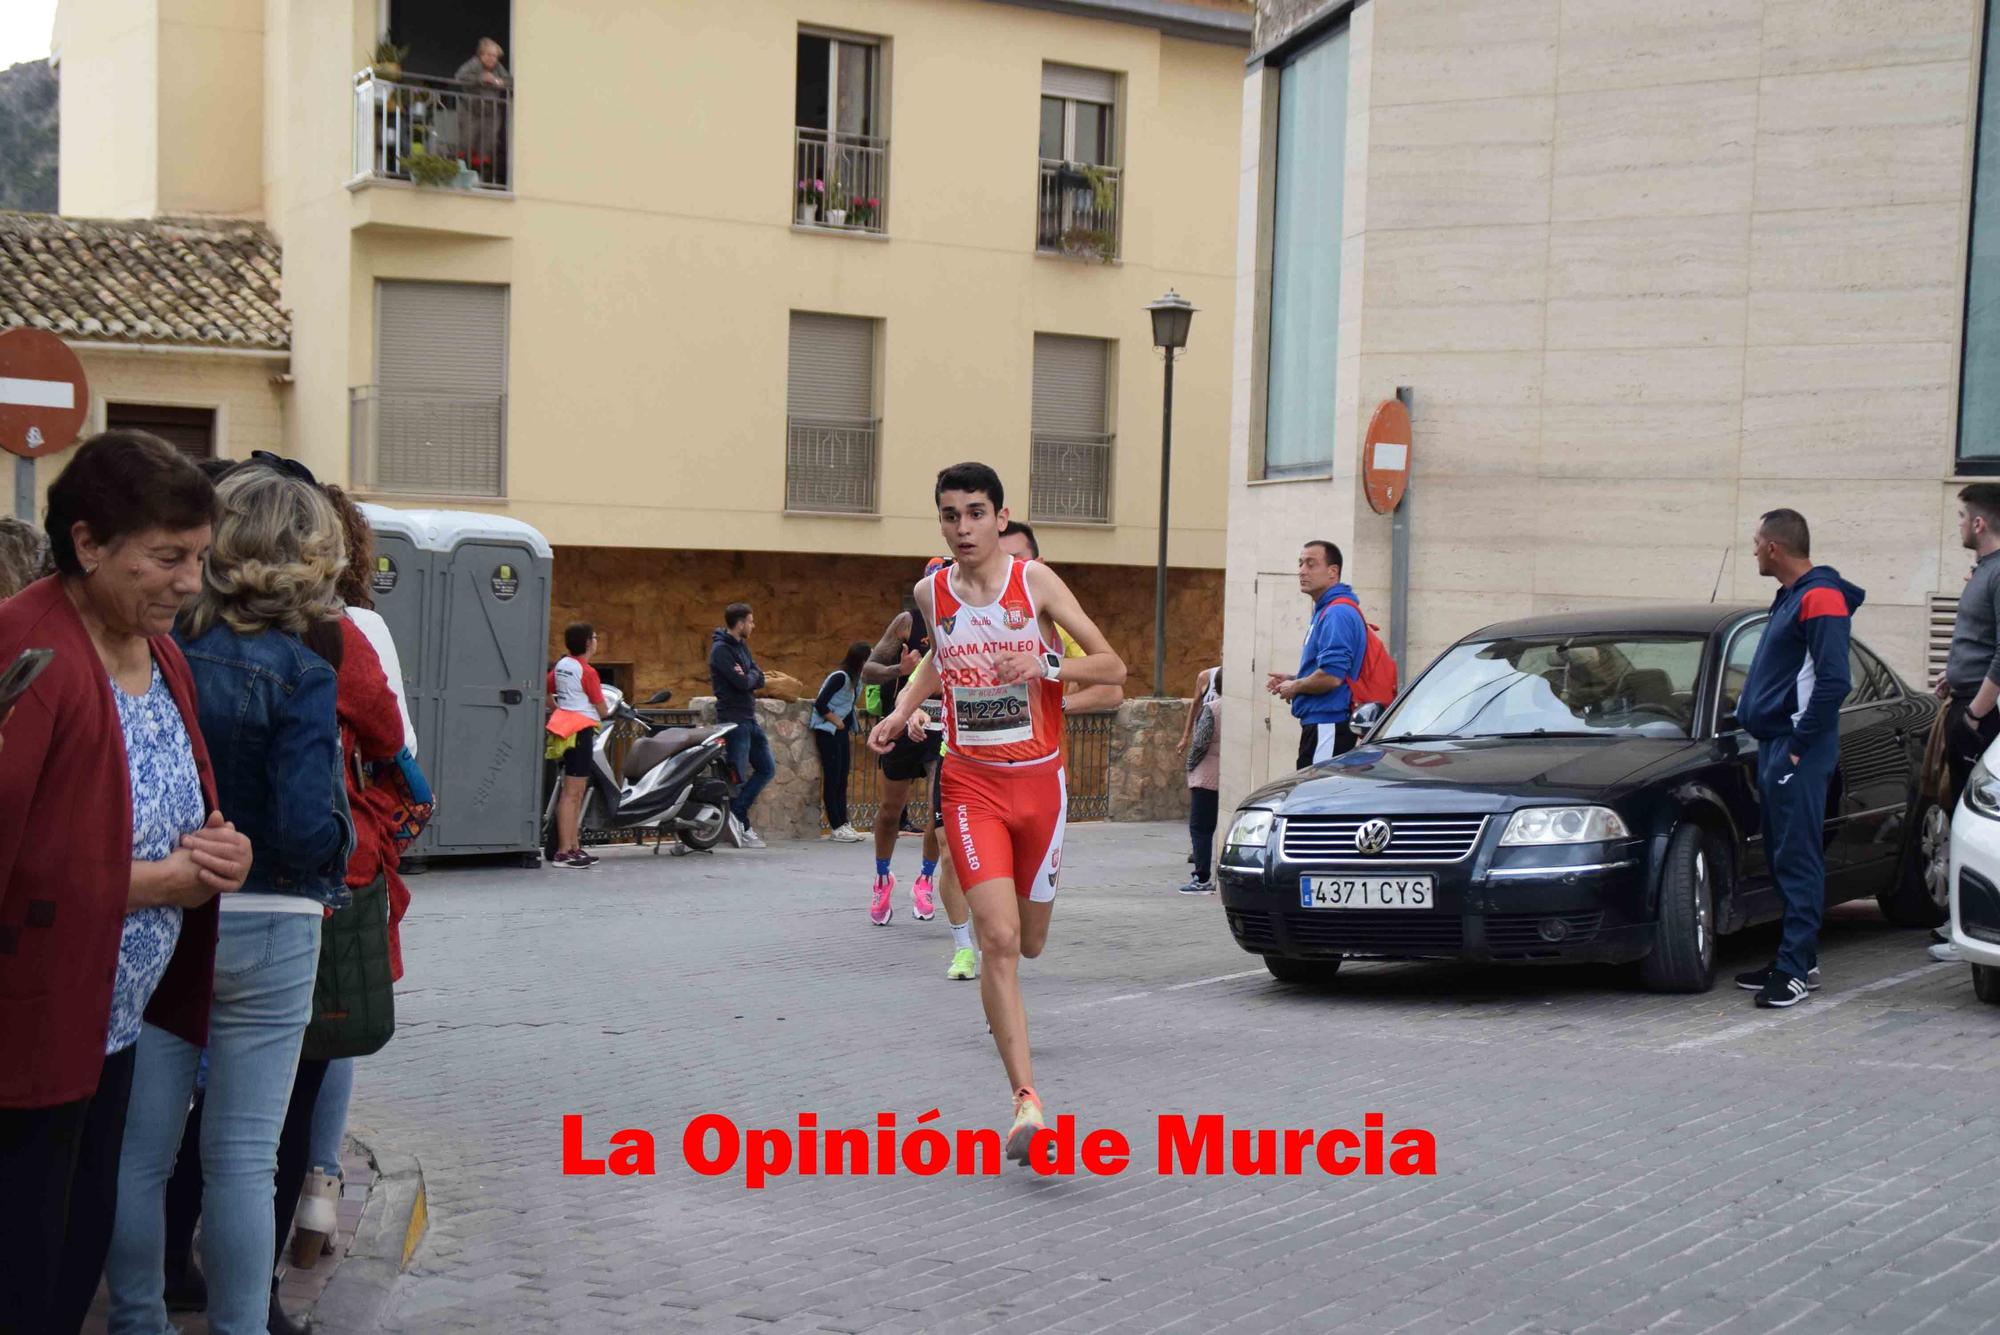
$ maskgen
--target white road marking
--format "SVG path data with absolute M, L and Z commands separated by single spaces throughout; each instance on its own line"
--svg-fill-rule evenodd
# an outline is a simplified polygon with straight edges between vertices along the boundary
M 1931 964 L 1852 988 L 1830 999 L 1805 1001 L 1799 1004 L 1805 1007 L 1807 1014 L 1822 1014 L 1862 995 L 1889 988 L 1931 974 L 1939 965 Z M 1666 1052 L 1687 1051 L 1734 1040 L 1782 1023 L 1777 1013 L 1741 1023 L 1711 1034 L 1685 1040 L 1667 1047 Z
M 75 402 L 75 387 L 71 382 L 9 377 L 0 377 L 0 403 L 22 406 L 73 409 Z
M 1175 992 L 1230 981 L 1265 975 L 1266 969 L 1259 968 L 1194 980 L 1160 988 L 1115 995 L 1088 1003 L 1084 1006 L 1068 1007 L 1051 1014 L 1060 1014 L 1095 1006 L 1145 998 L 1161 992 Z

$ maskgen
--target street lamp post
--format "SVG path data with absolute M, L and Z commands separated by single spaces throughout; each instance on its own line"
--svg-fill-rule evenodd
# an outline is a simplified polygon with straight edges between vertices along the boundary
M 1178 351 L 1184 348 L 1195 307 L 1171 288 L 1164 296 L 1149 305 L 1155 346 L 1162 350 L 1165 361 L 1157 564 L 1156 568 L 1153 696 L 1163 698 L 1166 643 L 1166 602 L 1174 360 Z

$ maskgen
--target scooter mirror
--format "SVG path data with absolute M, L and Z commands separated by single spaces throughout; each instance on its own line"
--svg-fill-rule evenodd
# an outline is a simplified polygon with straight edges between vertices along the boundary
M 656 705 L 664 703 L 672 698 L 673 692 L 669 690 L 660 690 L 649 697 L 647 701 L 648 705 Z

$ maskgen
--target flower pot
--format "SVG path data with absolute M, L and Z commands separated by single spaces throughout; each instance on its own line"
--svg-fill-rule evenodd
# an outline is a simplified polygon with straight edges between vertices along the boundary
M 462 164 L 452 184 L 454 188 L 462 190 L 471 190 L 477 188 L 480 183 L 479 173 L 468 166 Z
M 402 68 L 398 62 L 377 62 L 372 67 L 376 76 L 384 80 L 393 82 L 402 79 Z
M 797 221 L 802 225 L 814 225 L 817 220 L 817 209 L 815 205 L 809 204 L 801 204 L 798 206 Z
M 827 221 L 830 226 L 844 226 L 846 222 L 847 211 L 842 209 L 830 209 L 827 213 Z

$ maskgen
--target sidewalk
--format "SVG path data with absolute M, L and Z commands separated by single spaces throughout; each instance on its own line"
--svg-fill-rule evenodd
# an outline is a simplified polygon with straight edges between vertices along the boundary
M 281 1302 L 287 1313 L 296 1319 L 304 1317 L 317 1304 L 354 1243 L 355 1234 L 375 1178 L 374 1166 L 359 1144 L 350 1138 L 346 1144 L 343 1160 L 344 1185 L 332 1255 L 323 1255 L 315 1266 L 308 1268 L 292 1267 L 287 1246 L 285 1275 L 280 1288 Z M 209 1325 L 203 1313 L 170 1313 L 173 1327 L 184 1335 L 207 1335 Z M 82 1329 L 84 1335 L 105 1335 L 107 1297 L 101 1286 L 98 1297 Z M 197 1257 L 199 1253 L 199 1237 L 197 1233 Z

